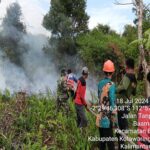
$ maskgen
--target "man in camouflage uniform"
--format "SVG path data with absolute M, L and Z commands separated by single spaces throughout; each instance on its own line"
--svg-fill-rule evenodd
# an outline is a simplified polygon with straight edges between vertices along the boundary
M 69 108 L 68 99 L 69 97 L 67 89 L 67 79 L 66 70 L 64 69 L 61 70 L 61 75 L 58 81 L 57 82 L 57 112 L 59 112 L 61 110 L 65 112 L 65 114 L 67 114 L 68 116 Z

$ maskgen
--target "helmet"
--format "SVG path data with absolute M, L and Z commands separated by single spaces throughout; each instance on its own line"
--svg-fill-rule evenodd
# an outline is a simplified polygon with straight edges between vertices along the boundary
M 104 64 L 103 69 L 104 72 L 114 72 L 115 70 L 114 64 L 111 60 L 107 60 Z
M 83 75 L 84 74 L 88 74 L 89 72 L 87 67 L 83 67 L 82 70 Z

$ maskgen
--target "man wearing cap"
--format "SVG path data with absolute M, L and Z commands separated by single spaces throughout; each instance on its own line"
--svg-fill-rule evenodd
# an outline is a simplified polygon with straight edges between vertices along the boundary
M 89 75 L 88 69 L 87 67 L 83 67 L 82 70 L 82 75 L 79 79 L 78 78 L 77 87 L 74 100 L 75 104 L 75 106 L 77 117 L 77 127 L 82 128 L 82 127 L 86 127 L 88 123 L 85 113 L 85 108 L 87 108 L 87 104 L 85 100 L 86 86 L 86 80 L 88 77 L 88 73 Z

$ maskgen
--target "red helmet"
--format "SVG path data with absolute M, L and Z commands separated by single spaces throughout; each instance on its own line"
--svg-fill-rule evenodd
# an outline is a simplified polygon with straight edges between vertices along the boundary
M 104 64 L 103 69 L 104 72 L 114 72 L 115 70 L 114 64 L 111 60 L 107 60 Z

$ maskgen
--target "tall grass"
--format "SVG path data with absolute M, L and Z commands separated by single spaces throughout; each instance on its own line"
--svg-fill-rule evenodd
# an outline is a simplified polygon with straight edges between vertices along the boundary
M 74 104 L 71 99 L 68 100 L 70 108 L 69 114 L 68 118 L 63 112 L 56 112 L 56 102 L 55 98 L 51 94 L 40 96 L 42 95 L 31 95 L 25 99 L 26 103 L 26 108 L 20 111 L 21 112 L 16 111 L 16 101 L 15 96 L 11 97 L 8 91 L 5 96 L 0 95 L 0 148 L 10 150 L 14 149 L 15 150 L 48 150 L 52 149 L 57 150 L 61 149 L 66 150 L 76 150 L 89 149 L 96 143 L 90 143 L 88 140 L 88 136 L 93 136 L 98 135 L 97 130 L 95 126 L 95 118 L 91 114 L 87 113 L 89 121 L 89 126 L 85 129 L 83 133 L 77 128 L 76 123 L 76 112 L 75 114 Z M 6 130 L 4 126 L 6 123 L 8 127 Z M 10 114 L 10 118 L 8 117 Z M 9 96 L 9 101 L 8 99 Z

